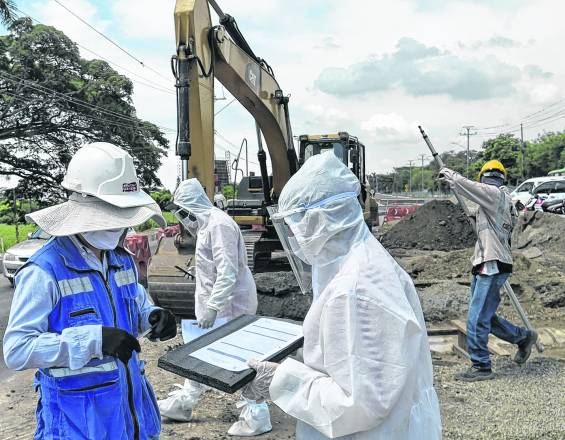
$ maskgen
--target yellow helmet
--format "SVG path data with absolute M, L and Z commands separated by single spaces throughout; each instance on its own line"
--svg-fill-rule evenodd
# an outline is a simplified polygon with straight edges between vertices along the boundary
M 507 172 L 505 168 L 501 162 L 497 160 L 488 160 L 483 166 L 480 171 L 479 176 L 479 180 L 486 172 L 493 171 L 498 171 L 504 174 L 504 178 L 506 179 L 507 177 Z

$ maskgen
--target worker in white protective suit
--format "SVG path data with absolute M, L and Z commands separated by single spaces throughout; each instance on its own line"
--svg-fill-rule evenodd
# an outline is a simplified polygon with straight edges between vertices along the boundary
M 412 281 L 370 232 L 365 223 L 359 201 L 360 185 L 355 175 L 330 152 L 310 158 L 282 189 L 277 210 L 271 216 L 294 269 L 310 265 L 314 301 L 303 322 L 304 339 L 303 362 L 288 358 L 280 364 L 253 360 L 248 364 L 257 371 L 257 376 L 244 390 L 244 395 L 253 398 L 269 398 L 284 411 L 297 419 L 296 438 L 300 439 L 431 440 L 441 439 L 441 424 L 438 400 L 433 385 L 431 355 L 422 310 Z M 299 279 L 308 275 L 308 271 L 295 271 Z M 300 285 L 305 286 L 310 283 L 302 278 Z
M 174 214 L 196 241 L 194 274 L 196 279 L 195 300 L 195 312 L 199 327 L 210 330 L 217 320 L 228 321 L 244 314 L 255 314 L 257 307 L 257 296 L 255 283 L 248 265 L 245 245 L 240 229 L 231 217 L 211 203 L 199 181 L 193 178 L 181 182 L 174 195 Z M 192 410 L 207 387 L 187 379 L 184 385 L 171 393 L 167 399 L 158 402 L 162 415 L 178 421 L 190 421 L 192 416 Z M 240 418 L 228 431 L 229 435 L 248 436 L 259 435 L 272 429 L 267 404 L 244 399 L 238 406 L 243 408 Z

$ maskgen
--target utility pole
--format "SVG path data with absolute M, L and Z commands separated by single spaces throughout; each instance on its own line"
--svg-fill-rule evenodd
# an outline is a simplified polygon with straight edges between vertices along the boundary
M 408 192 L 411 193 L 412 191 L 412 165 L 414 161 L 413 160 L 409 160 L 409 183 Z
M 521 143 L 522 166 L 521 169 L 522 178 L 525 178 L 525 145 L 523 135 L 523 125 L 524 124 L 520 123 Z
M 421 158 L 421 189 L 422 195 L 424 192 L 424 160 L 428 158 L 426 156 L 425 154 L 421 154 L 418 156 L 420 160 Z
M 463 129 L 466 130 L 466 133 L 460 133 L 461 136 L 466 136 L 467 138 L 466 162 L 466 177 L 469 178 L 469 162 L 470 142 L 470 136 L 478 134 L 476 133 L 478 132 L 471 133 L 470 130 L 475 127 L 471 125 L 467 126 L 463 126 Z

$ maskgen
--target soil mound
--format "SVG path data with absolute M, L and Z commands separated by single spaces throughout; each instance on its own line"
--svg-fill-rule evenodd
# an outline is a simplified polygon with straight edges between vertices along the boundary
M 467 248 L 473 246 L 475 242 L 475 235 L 469 221 L 460 207 L 447 200 L 434 200 L 425 204 L 414 213 L 405 217 L 390 229 L 382 238 L 381 243 L 388 248 L 395 248 L 448 251 Z

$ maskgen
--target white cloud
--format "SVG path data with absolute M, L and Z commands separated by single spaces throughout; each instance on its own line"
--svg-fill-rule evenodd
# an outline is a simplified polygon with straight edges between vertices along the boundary
M 294 134 L 327 132 L 345 130 L 360 137 L 367 147 L 368 171 L 381 171 L 405 164 L 427 150 L 412 121 L 421 120 L 438 150 L 454 149 L 449 143 L 459 132 L 462 125 L 490 126 L 513 121 L 559 99 L 561 90 L 565 90 L 565 60 L 561 53 L 565 30 L 561 24 L 565 3 L 559 0 L 434 1 L 425 9 L 421 0 L 374 1 L 300 0 L 218 0 L 222 9 L 236 18 L 240 28 L 255 52 L 269 61 L 283 90 L 291 94 L 290 109 Z M 168 60 L 174 49 L 173 0 L 116 0 L 104 16 L 96 9 L 94 0 L 65 0 L 67 4 L 149 64 L 169 76 Z M 364 76 L 360 86 L 371 86 L 380 81 L 382 91 L 375 93 L 362 92 L 349 97 L 327 94 L 312 86 L 323 70 L 332 67 L 343 69 L 362 61 L 385 59 L 395 53 L 397 44 L 404 37 L 420 43 L 432 56 L 415 61 L 402 60 L 401 66 L 414 66 L 417 74 L 411 75 L 404 70 L 400 80 L 389 72 L 389 77 Z M 138 65 L 64 11 L 53 2 L 34 2 L 42 12 L 41 19 L 60 28 L 72 38 L 156 83 L 170 83 Z M 135 84 L 134 102 L 140 116 L 159 124 L 175 127 L 176 108 L 173 97 Z M 253 118 L 238 104 L 233 104 L 216 119 L 216 128 L 236 145 L 246 135 L 250 142 L 250 159 L 257 160 Z M 486 81 L 483 93 L 497 98 L 477 100 L 452 99 L 448 96 L 461 96 L 461 85 L 477 71 L 475 78 Z M 176 176 L 176 159 L 171 155 L 160 173 L 164 181 L 174 183 Z M 534 137 L 541 128 L 564 129 L 560 121 L 550 125 L 525 131 L 526 136 Z M 471 138 L 472 147 L 477 148 L 483 138 L 475 136 Z M 403 56 L 413 55 L 418 46 L 412 46 L 412 52 L 405 48 Z M 354 30 L 344 24 L 354 22 Z M 223 156 L 224 151 L 218 148 L 217 155 Z M 478 47 L 470 47 L 477 42 L 484 42 Z
M 396 143 L 416 142 L 418 133 L 417 126 L 417 122 L 408 123 L 408 121 L 400 115 L 395 113 L 390 113 L 386 114 L 375 114 L 361 123 L 361 129 L 373 140 L 377 142 Z
M 360 93 L 386 91 L 400 86 L 409 93 L 415 96 L 446 94 L 455 99 L 470 100 L 494 98 L 511 94 L 515 91 L 514 84 L 520 79 L 521 73 L 519 68 L 502 62 L 492 55 L 482 59 L 466 59 L 433 46 L 427 46 L 411 38 L 404 37 L 399 40 L 395 52 L 377 57 L 370 57 L 366 60 L 347 67 L 334 67 L 323 70 L 314 84 L 322 91 L 339 96 L 355 95 Z
M 127 37 L 139 38 L 147 40 L 157 38 L 166 40 L 170 42 L 174 41 L 174 30 L 173 23 L 174 1 L 172 0 L 138 0 L 119 0 L 114 2 L 113 9 L 115 19 L 119 21 L 119 28 Z

